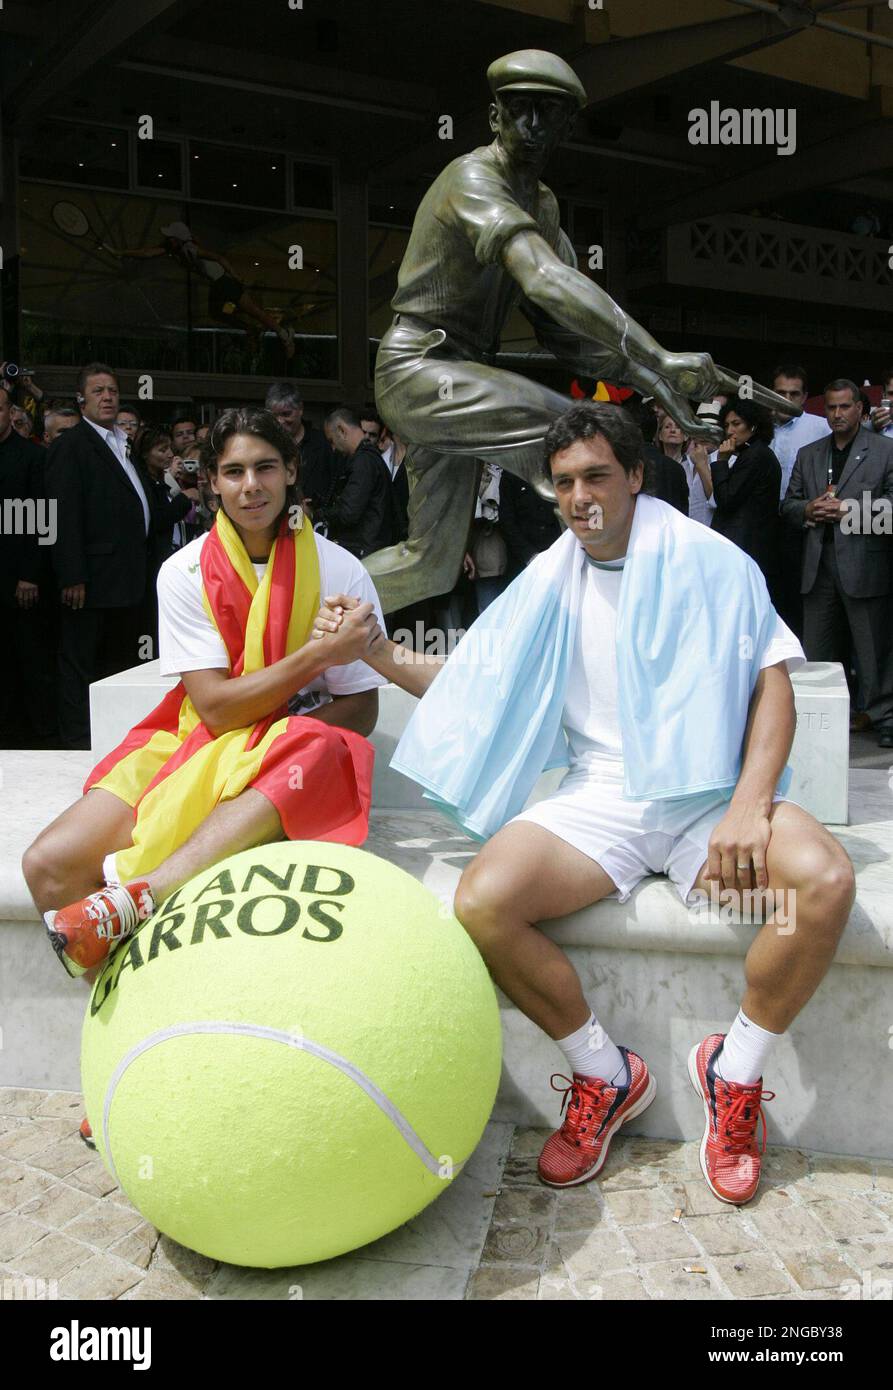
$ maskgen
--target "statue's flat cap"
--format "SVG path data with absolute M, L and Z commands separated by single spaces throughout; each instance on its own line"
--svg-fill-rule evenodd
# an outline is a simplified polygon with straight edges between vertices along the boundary
M 494 61 L 487 70 L 487 80 L 494 95 L 516 91 L 530 91 L 562 96 L 573 102 L 580 109 L 589 102 L 585 90 L 573 69 L 557 55 L 541 50 L 530 49 L 513 52 Z

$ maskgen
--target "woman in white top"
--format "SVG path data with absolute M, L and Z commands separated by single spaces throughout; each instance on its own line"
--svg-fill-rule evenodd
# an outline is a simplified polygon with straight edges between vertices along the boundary
M 658 424 L 656 443 L 663 453 L 681 464 L 685 471 L 689 489 L 689 517 L 709 526 L 712 519 L 713 508 L 710 501 L 713 489 L 708 459 L 709 455 L 708 445 L 684 437 L 682 429 L 665 413 Z

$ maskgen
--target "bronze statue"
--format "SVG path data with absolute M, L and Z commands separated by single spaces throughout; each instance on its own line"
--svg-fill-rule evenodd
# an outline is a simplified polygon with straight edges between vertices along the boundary
M 461 568 L 476 492 L 479 460 L 495 461 L 554 498 L 542 471 L 542 442 L 551 422 L 573 402 L 543 385 L 493 366 L 505 321 L 517 304 L 531 324 L 537 339 L 575 374 L 610 380 L 654 397 L 690 436 L 718 440 L 718 431 L 694 413 L 691 402 L 738 390 L 740 378 L 714 364 L 709 354 L 667 352 L 602 289 L 578 271 L 573 247 L 561 228 L 556 197 L 539 179 L 551 154 L 563 140 L 587 96 L 576 74 L 560 57 L 543 51 L 523 50 L 493 61 L 486 74 L 494 97 L 488 114 L 495 141 L 453 160 L 431 185 L 418 208 L 392 303 L 396 317 L 380 343 L 375 372 L 376 406 L 392 431 L 408 442 L 409 539 L 367 557 L 385 612 L 451 590 Z M 752 398 L 785 414 L 799 414 L 785 399 L 754 383 Z

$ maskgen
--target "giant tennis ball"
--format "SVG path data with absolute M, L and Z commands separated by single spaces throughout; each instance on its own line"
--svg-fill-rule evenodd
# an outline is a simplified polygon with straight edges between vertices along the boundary
M 241 852 L 193 878 L 118 948 L 95 984 L 82 1035 L 82 1079 L 88 1117 L 104 1163 L 145 1218 L 177 1241 L 210 1257 L 240 1265 L 276 1267 L 322 1260 L 363 1245 L 410 1219 L 443 1191 L 476 1147 L 493 1106 L 500 1070 L 500 1023 L 495 993 L 482 959 L 462 927 L 421 884 L 401 869 L 361 849 L 316 842 L 285 842 Z

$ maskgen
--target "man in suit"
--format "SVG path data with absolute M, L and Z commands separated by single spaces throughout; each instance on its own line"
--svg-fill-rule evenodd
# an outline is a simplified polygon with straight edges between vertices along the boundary
M 314 511 L 314 521 L 326 524 L 330 538 L 361 559 L 393 542 L 395 516 L 390 473 L 377 447 L 369 442 L 363 429 L 359 410 L 349 406 L 339 406 L 325 419 L 325 433 L 332 451 L 344 460 L 343 471 L 339 474 L 333 495 L 325 507 Z
M 116 423 L 119 404 L 118 383 L 113 369 L 96 361 L 80 369 L 76 396 L 82 415 L 80 423 L 63 433 L 50 448 L 46 469 L 46 495 L 57 502 L 58 532 L 52 561 L 61 598 L 59 658 L 59 720 L 63 747 L 90 748 L 89 685 L 93 681 L 135 665 L 139 659 L 140 637 L 147 633 L 145 608 L 152 512 L 143 477 L 128 456 L 126 434 Z
M 405 461 L 407 450 L 406 444 L 391 432 L 373 404 L 366 404 L 361 410 L 361 424 L 366 440 L 379 451 L 387 467 L 391 481 L 394 516 L 393 542 L 408 539 L 408 507 L 409 487 Z
M 889 512 L 893 502 L 893 442 L 861 428 L 862 403 L 858 386 L 848 379 L 835 379 L 825 389 L 825 411 L 832 434 L 799 449 L 781 511 L 786 522 L 805 531 L 801 588 L 804 607 L 804 647 L 809 661 L 846 660 L 851 639 L 863 690 L 867 715 L 878 730 L 880 747 L 893 747 L 893 666 L 889 633 L 889 598 L 893 547 Z M 872 513 L 872 504 L 883 498 L 881 507 Z

